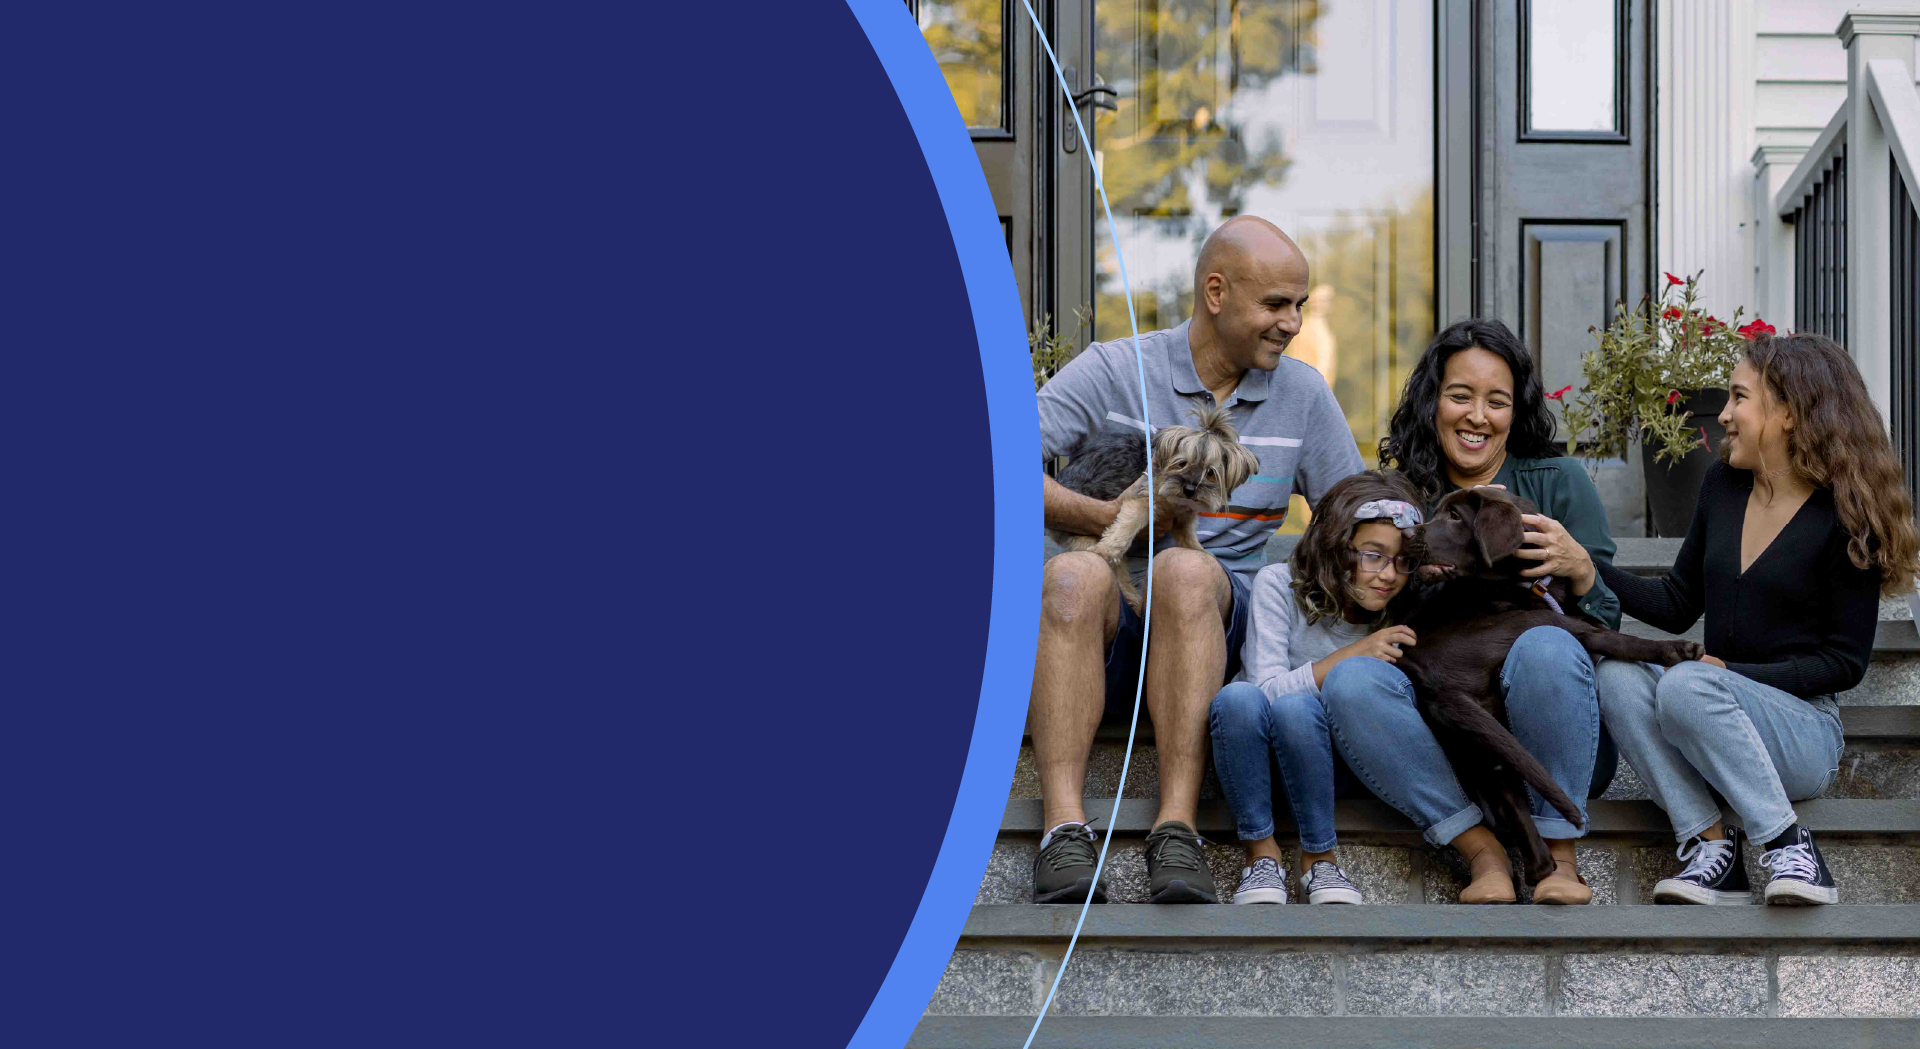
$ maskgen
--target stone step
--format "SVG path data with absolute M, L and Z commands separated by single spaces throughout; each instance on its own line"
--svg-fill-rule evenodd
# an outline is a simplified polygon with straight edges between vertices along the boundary
M 1146 946 L 1169 939 L 1185 943 L 1258 943 L 1268 946 L 1313 946 L 1322 941 L 1338 941 L 1344 946 L 1392 944 L 1412 940 L 1429 947 L 1503 945 L 1577 945 L 1629 943 L 1644 946 L 1761 944 L 1793 939 L 1797 945 L 1910 945 L 1920 952 L 1920 905 L 1798 907 L 1746 906 L 1676 907 L 1653 906 L 1589 907 L 1372 905 L 1345 907 L 1298 905 L 1248 907 L 1107 904 L 1088 907 L 1080 941 L 1121 940 Z M 1072 934 L 1082 908 L 1068 905 L 975 905 L 960 935 L 973 944 L 1064 939 Z
M 1920 837 L 1920 799 L 1821 799 L 1798 802 L 1795 806 L 1803 822 L 1824 834 L 1872 834 Z M 1671 826 L 1665 814 L 1650 801 L 1589 801 L 1590 836 L 1631 839 L 1671 837 Z M 1335 803 L 1335 828 L 1342 836 L 1353 835 L 1384 839 L 1418 837 L 1418 832 L 1404 816 L 1377 799 L 1341 800 Z M 1086 811 L 1119 834 L 1146 834 L 1158 805 L 1153 799 L 1122 798 L 1116 813 L 1111 798 L 1086 798 Z M 1009 799 L 1003 814 L 1001 834 L 1041 834 L 1041 804 L 1037 799 Z M 1221 802 L 1202 802 L 1196 830 L 1203 835 L 1229 836 L 1234 832 L 1230 813 Z M 1294 831 L 1284 813 L 1275 821 L 1281 838 Z
M 1912 620 L 1883 620 L 1876 624 L 1873 658 L 1877 660 L 1889 656 L 1900 656 L 1920 652 L 1920 636 Z M 1704 622 L 1697 622 L 1686 632 L 1679 634 L 1668 633 L 1644 622 L 1628 617 L 1622 621 L 1622 631 L 1633 636 L 1660 639 L 1683 638 L 1702 642 L 1704 635 Z
M 1840 712 L 1846 737 L 1850 743 L 1920 743 L 1920 707 L 1842 705 Z M 1129 727 L 1126 723 L 1104 722 L 1096 730 L 1096 743 L 1123 743 L 1128 735 Z M 1135 734 L 1136 744 L 1151 744 L 1155 737 L 1151 718 L 1142 717 Z M 1023 735 L 1023 744 L 1031 744 L 1031 735 Z
M 1840 708 L 1848 743 L 1838 775 L 1823 796 L 1831 798 L 1920 798 L 1920 706 L 1849 706 Z M 1110 797 L 1118 787 L 1128 725 L 1107 723 L 1099 725 L 1089 759 L 1085 790 L 1091 796 Z M 1151 718 L 1143 718 L 1138 727 L 1125 797 L 1157 798 L 1158 761 Z M 1009 798 L 1037 798 L 1041 796 L 1030 737 L 1024 737 L 1009 792 Z M 1651 797 L 1635 770 L 1623 760 L 1603 797 L 1608 800 L 1644 800 Z M 1221 797 L 1217 779 L 1210 773 L 1202 785 L 1202 799 L 1213 800 Z
M 1799 815 L 1816 830 L 1845 902 L 1853 904 L 1920 904 L 1920 801 L 1818 800 L 1798 804 Z M 1468 881 L 1466 869 L 1452 852 L 1428 846 L 1409 821 L 1377 800 L 1336 802 L 1340 863 L 1371 904 L 1445 904 L 1455 902 Z M 1582 873 L 1595 891 L 1595 903 L 1604 906 L 1650 902 L 1655 883 L 1682 870 L 1667 820 L 1651 803 L 1595 801 L 1588 806 L 1594 829 L 1576 848 Z M 1037 800 L 1010 801 L 975 899 L 978 904 L 1029 904 L 1042 818 Z M 1138 904 L 1148 897 L 1144 836 L 1155 813 L 1152 800 L 1123 799 L 1104 874 L 1112 901 Z M 1245 858 L 1222 806 L 1204 802 L 1199 823 L 1210 868 L 1224 903 L 1230 900 Z M 1745 851 L 1756 903 L 1769 874 L 1758 865 L 1759 848 Z M 1282 810 L 1276 835 L 1290 851 L 1296 840 Z M 1099 817 L 1112 810 L 1109 799 L 1088 799 L 1087 811 Z M 1522 900 L 1530 899 L 1531 889 L 1521 885 Z
M 1051 1016 L 1030 1043 L 1037 1049 L 1097 1046 L 1107 1049 L 1178 1046 L 1188 1049 L 1398 1049 L 1419 1045 L 1428 1049 L 1536 1049 L 1544 1045 L 1588 1047 L 1592 1049 L 1694 1049 L 1701 1046 L 1739 1046 L 1754 1049 L 1804 1049 L 1808 1046 L 1905 1047 L 1920 1045 L 1920 1019 L 1780 1019 L 1733 1015 L 1694 1018 L 1683 1014 L 1601 1017 L 1578 1014 L 1553 1016 L 1444 1016 L 1428 1014 L 1449 1010 L 1447 998 L 1439 998 L 1419 1015 L 1389 1016 Z M 907 1044 L 920 1049 L 998 1049 L 1025 1044 L 1033 1016 L 928 1016 L 920 1023 Z M 1797 1008 L 1802 991 L 1782 989 L 1782 1005 Z
M 1920 907 L 1737 908 L 1330 907 L 1137 907 L 1108 905 L 1089 908 L 1081 938 L 1042 1031 L 1057 1021 L 1090 1016 L 1337 1016 L 1451 1015 L 1884 1017 L 1920 1017 Z M 929 1016 L 1035 1016 L 1057 974 L 1078 907 L 976 907 L 928 1008 Z M 1695 1044 L 1749 1044 L 1719 1037 Z M 1102 1039 L 1083 1044 L 1133 1044 Z M 1562 1044 L 1596 1044 L 1578 1037 Z
M 1904 743 L 1850 743 L 1843 755 L 1838 774 L 1822 796 L 1830 798 L 1920 798 L 1920 742 Z M 1084 789 L 1090 796 L 1113 796 L 1119 784 L 1124 743 L 1097 741 L 1090 753 Z M 1157 798 L 1158 794 L 1158 755 L 1149 742 L 1136 743 L 1123 797 Z M 1009 791 L 1009 798 L 1041 798 L 1039 777 L 1031 746 L 1022 745 Z M 1647 800 L 1651 795 L 1635 770 L 1623 759 L 1603 796 L 1606 800 Z M 1217 778 L 1210 772 L 1202 784 L 1201 796 L 1205 801 L 1222 797 Z M 1276 797 L 1282 797 L 1276 781 Z
M 1308 1016 L 1477 1015 L 1807 1017 L 1920 1015 L 1920 906 L 1798 908 L 1637 906 L 1602 908 L 1375 906 L 1352 907 L 1101 906 L 1090 907 L 1048 1023 L 1076 1016 Z M 976 906 L 927 1012 L 932 1015 L 1035 1016 L 1057 972 L 1080 909 L 1068 906 Z M 1716 1039 L 1696 1044 L 1748 1044 Z

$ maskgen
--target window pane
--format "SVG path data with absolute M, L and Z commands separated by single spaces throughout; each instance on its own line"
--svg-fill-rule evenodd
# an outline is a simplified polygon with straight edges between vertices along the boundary
M 1616 132 L 1616 14 L 1614 5 L 1586 0 L 1529 0 L 1528 46 L 1529 131 Z
M 917 8 L 920 29 L 940 66 L 968 128 L 1001 128 L 1004 124 L 1003 101 L 1003 31 L 1005 11 L 1002 0 L 921 0 Z
M 1433 4 L 1349 0 L 1258 4 L 1228 0 L 1100 0 L 1096 7 L 1096 70 L 1118 93 L 1117 112 L 1099 111 L 1094 139 L 1141 330 L 1172 327 L 1191 315 L 1194 258 L 1207 233 L 1229 216 L 1251 213 L 1273 222 L 1299 242 L 1308 259 L 1312 284 L 1303 326 L 1287 354 L 1315 366 L 1331 384 L 1364 457 L 1370 464 L 1408 370 L 1432 336 L 1434 274 L 1433 161 Z M 1115 240 L 1096 211 L 1095 338 L 1120 339 L 1130 332 Z M 1296 506 L 1284 530 L 1298 531 L 1305 519 Z

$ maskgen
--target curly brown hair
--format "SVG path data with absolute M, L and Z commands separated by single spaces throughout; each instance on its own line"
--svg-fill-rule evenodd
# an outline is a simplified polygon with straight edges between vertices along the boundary
M 1786 433 L 1790 468 L 1807 483 L 1831 490 L 1842 528 L 1849 534 L 1848 557 L 1857 568 L 1878 570 L 1883 596 L 1910 591 L 1920 567 L 1920 535 L 1916 535 L 1913 498 L 1906 485 L 1903 469 L 1859 372 L 1846 350 L 1821 334 L 1799 333 L 1783 336 L 1760 335 L 1746 349 L 1745 358 L 1760 375 L 1767 394 L 1789 410 L 1795 426 Z M 1724 443 L 1719 456 L 1726 460 Z
M 1330 616 L 1343 617 L 1352 606 L 1353 553 L 1350 542 L 1359 523 L 1353 516 L 1368 501 L 1387 499 L 1401 500 L 1418 509 L 1425 504 L 1419 492 L 1407 478 L 1395 470 L 1371 470 L 1351 475 L 1334 484 L 1322 497 L 1290 559 L 1292 592 L 1311 624 Z M 1380 613 L 1380 625 L 1390 624 L 1410 586 Z M 1411 538 L 1413 529 L 1402 529 L 1403 537 Z

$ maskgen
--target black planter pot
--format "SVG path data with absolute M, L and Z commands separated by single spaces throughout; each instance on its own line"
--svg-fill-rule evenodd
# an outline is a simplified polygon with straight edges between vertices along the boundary
M 1704 427 L 1708 438 L 1708 446 L 1696 448 L 1678 462 L 1656 462 L 1657 443 L 1642 441 L 1643 464 L 1649 509 L 1648 525 L 1650 534 L 1657 537 L 1683 537 L 1691 523 L 1700 487 L 1708 469 L 1717 457 L 1715 452 L 1726 435 L 1717 418 L 1727 402 L 1728 391 L 1717 388 L 1683 392 L 1682 406 L 1689 414 L 1688 426 L 1695 428 Z

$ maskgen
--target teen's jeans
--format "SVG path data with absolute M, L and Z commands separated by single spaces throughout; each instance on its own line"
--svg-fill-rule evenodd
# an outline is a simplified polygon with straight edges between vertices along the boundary
M 1358 779 L 1377 796 L 1409 817 L 1434 845 L 1444 845 L 1483 821 L 1483 812 L 1467 798 L 1441 748 L 1417 710 L 1412 682 L 1392 664 L 1370 657 L 1350 657 L 1327 673 L 1321 691 L 1334 743 Z M 1575 639 L 1562 628 L 1545 626 L 1527 630 L 1511 647 L 1500 676 L 1512 732 L 1586 816 L 1585 799 L 1598 794 L 1611 778 L 1617 756 L 1603 747 L 1592 660 Z M 1572 839 L 1586 834 L 1528 788 L 1530 812 L 1540 835 L 1547 839 Z
M 1819 796 L 1836 776 L 1845 741 L 1836 703 L 1830 696 L 1807 700 L 1705 662 L 1688 661 L 1666 670 L 1635 662 L 1603 659 L 1596 675 L 1603 717 L 1619 748 L 1669 816 L 1678 842 L 1684 843 L 1722 819 L 1722 807 L 1709 788 L 1715 789 L 1739 818 L 1750 839 L 1763 844 L 1778 836 L 1798 819 L 1790 802 Z
M 1255 685 L 1242 681 L 1228 684 L 1213 699 L 1209 715 L 1214 765 L 1241 841 L 1256 841 L 1275 834 L 1271 771 L 1277 767 L 1300 837 L 1300 849 L 1313 854 L 1335 849 L 1334 799 L 1355 793 L 1349 772 L 1338 764 L 1330 738 L 1326 712 L 1319 698 L 1305 691 L 1270 699 Z

